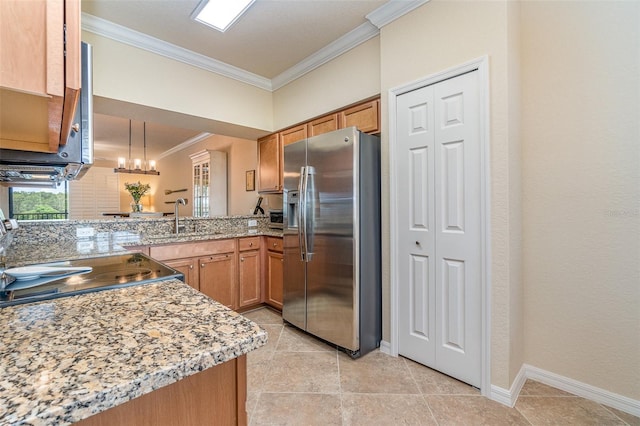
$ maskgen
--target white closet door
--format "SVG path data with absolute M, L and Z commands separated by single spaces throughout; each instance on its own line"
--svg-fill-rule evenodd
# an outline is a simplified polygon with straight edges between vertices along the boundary
M 400 163 L 398 169 L 398 195 L 397 216 L 400 230 L 399 259 L 399 298 L 398 337 L 400 354 L 427 365 L 435 365 L 435 318 L 435 276 L 436 272 L 435 261 L 435 173 L 434 169 L 435 157 L 433 85 L 401 95 L 397 100 L 397 122 Z
M 479 146 L 477 72 L 472 72 L 399 96 L 397 106 L 398 140 L 400 156 L 398 183 L 399 203 L 397 207 L 399 226 L 399 353 L 477 387 L 481 385 L 481 327 L 480 150 Z

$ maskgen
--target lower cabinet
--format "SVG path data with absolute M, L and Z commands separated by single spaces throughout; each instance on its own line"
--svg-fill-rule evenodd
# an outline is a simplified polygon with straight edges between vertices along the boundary
M 260 248 L 261 237 L 249 237 L 247 238 L 242 238 L 238 240 L 238 247 L 239 251 L 238 258 L 238 293 L 239 297 L 238 306 L 240 308 L 258 304 L 262 302 L 262 294 L 261 290 L 262 284 L 262 271 L 261 252 Z
M 185 282 L 192 287 L 197 290 L 199 289 L 198 259 L 177 259 L 175 260 L 167 260 L 163 261 L 166 265 L 180 272 L 184 275 Z
M 265 292 L 265 303 L 282 311 L 283 303 L 283 259 L 282 238 L 267 237 L 267 256 Z
M 260 304 L 263 300 L 262 284 L 263 282 L 262 237 L 257 236 L 244 238 L 153 246 L 149 250 L 149 255 L 182 273 L 187 284 L 222 304 L 234 310 Z
M 232 309 L 237 309 L 238 306 L 236 294 L 236 257 L 234 253 L 225 253 L 227 254 L 214 255 L 198 259 L 200 265 L 199 278 L 200 291 L 211 298 Z

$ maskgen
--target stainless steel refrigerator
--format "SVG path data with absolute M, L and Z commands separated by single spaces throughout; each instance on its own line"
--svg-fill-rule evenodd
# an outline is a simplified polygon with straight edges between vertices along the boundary
M 283 320 L 340 348 L 353 357 L 358 357 L 380 346 L 381 334 L 381 258 L 380 203 L 380 139 L 351 127 L 302 140 L 284 147 L 283 231 L 284 235 L 284 287 Z

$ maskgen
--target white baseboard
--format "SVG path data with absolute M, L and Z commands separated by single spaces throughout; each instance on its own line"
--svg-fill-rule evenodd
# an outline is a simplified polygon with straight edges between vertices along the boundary
M 495 401 L 507 406 L 512 407 L 514 406 L 521 391 L 527 379 L 525 365 L 523 365 L 519 371 L 509 390 L 491 384 L 491 394 L 490 398 Z
M 495 401 L 511 407 L 515 405 L 526 379 L 531 379 L 578 396 L 585 398 L 636 416 L 640 418 L 640 401 L 636 400 L 566 377 L 535 367 L 525 364 L 523 365 L 511 386 L 509 390 L 496 386 L 492 385 L 490 398 Z
M 382 340 L 380 343 L 380 352 L 381 352 L 388 355 L 392 355 L 391 350 L 391 346 L 389 342 Z

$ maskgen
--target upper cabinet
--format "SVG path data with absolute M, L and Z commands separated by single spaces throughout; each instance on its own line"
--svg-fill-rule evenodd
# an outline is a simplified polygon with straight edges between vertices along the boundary
M 282 191 L 283 183 L 282 166 L 282 147 L 279 134 L 276 133 L 257 140 L 258 142 L 258 192 L 278 192 Z
M 326 115 L 298 125 L 258 139 L 258 193 L 278 193 L 283 191 L 283 147 L 289 144 L 304 139 L 343 128 L 354 126 L 366 133 L 375 134 L 380 133 L 380 101 L 378 97 Z
M 351 107 L 340 112 L 341 122 L 342 128 L 354 126 L 363 132 L 368 133 L 375 134 L 380 132 L 380 103 L 379 98 L 362 104 Z
M 280 136 L 282 143 L 283 147 L 290 144 L 307 138 L 307 124 L 303 124 L 298 126 L 284 130 L 280 132 Z
M 0 5 L 0 14 L 2 21 L 0 28 L 0 117 L 0 148 L 47 152 L 56 152 L 60 146 L 65 144 L 70 131 L 79 95 L 81 78 L 80 49 L 80 0 L 1 0 Z
M 307 124 L 308 128 L 308 133 L 309 137 L 316 136 L 321 134 L 330 132 L 341 128 L 340 123 L 340 113 L 335 113 L 313 120 Z

